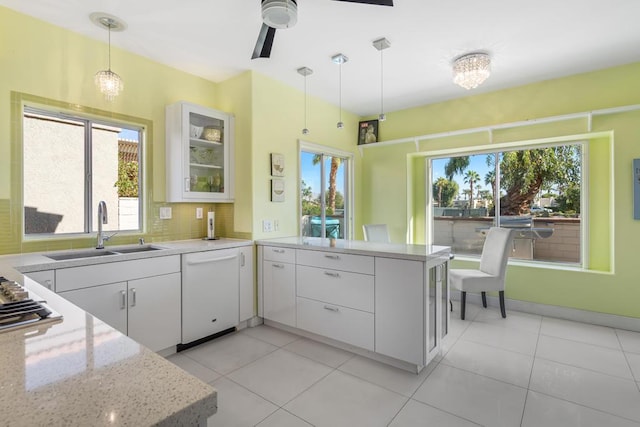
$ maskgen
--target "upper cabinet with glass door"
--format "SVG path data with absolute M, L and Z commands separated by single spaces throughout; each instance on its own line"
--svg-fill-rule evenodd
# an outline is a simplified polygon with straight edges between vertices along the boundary
M 233 173 L 232 169 L 234 144 L 233 136 L 234 124 L 233 115 L 208 108 L 183 102 L 166 106 L 167 202 L 233 202 Z

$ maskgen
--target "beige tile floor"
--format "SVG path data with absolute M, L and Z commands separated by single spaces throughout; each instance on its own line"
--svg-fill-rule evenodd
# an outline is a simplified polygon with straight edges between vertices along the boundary
M 449 340 L 442 357 L 416 375 L 344 351 L 266 326 L 245 329 L 172 356 L 167 359 L 218 389 L 218 412 L 208 420 L 208 427 L 255 426 L 265 427 L 336 426 L 537 426 L 640 426 L 640 333 L 510 311 L 504 320 L 495 307 L 485 309 L 469 304 L 466 321 L 461 321 L 453 312 Z

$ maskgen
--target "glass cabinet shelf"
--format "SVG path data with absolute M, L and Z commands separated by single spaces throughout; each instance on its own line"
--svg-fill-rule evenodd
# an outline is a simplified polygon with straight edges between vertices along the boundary
M 232 115 L 205 107 L 184 102 L 180 102 L 166 107 L 167 124 L 167 202 L 233 202 L 233 129 L 234 123 Z

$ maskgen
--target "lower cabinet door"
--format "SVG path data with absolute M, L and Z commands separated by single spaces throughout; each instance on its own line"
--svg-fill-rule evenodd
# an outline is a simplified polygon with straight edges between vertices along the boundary
M 374 315 L 371 313 L 298 297 L 297 302 L 297 312 L 298 328 L 320 335 L 372 351 L 374 350 Z
M 127 333 L 127 282 L 118 282 L 116 283 L 81 289 L 63 292 L 59 292 L 61 296 L 126 335 Z
M 158 351 L 175 345 L 180 342 L 181 304 L 181 277 L 178 273 L 128 281 L 128 335 L 133 339 L 154 351 Z
M 296 294 L 295 265 L 281 262 L 264 261 L 263 266 L 263 304 L 264 318 L 290 326 L 296 327 Z

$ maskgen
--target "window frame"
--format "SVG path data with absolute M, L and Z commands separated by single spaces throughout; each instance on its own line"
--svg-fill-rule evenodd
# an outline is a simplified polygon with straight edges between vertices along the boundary
M 433 185 L 433 174 L 432 161 L 436 159 L 465 156 L 499 154 L 503 152 L 539 149 L 567 145 L 579 145 L 581 149 L 581 168 L 580 185 L 581 189 L 580 232 L 581 245 L 580 250 L 580 259 L 579 263 L 565 262 L 554 262 L 543 260 L 509 259 L 510 264 L 518 265 L 589 269 L 589 193 L 588 179 L 589 175 L 589 138 L 574 136 L 514 142 L 500 143 L 489 146 L 467 147 L 454 149 L 433 151 L 424 153 L 425 163 L 425 187 L 426 193 L 425 216 L 427 223 L 425 227 L 426 236 L 425 241 L 433 245 L 434 228 L 433 201 L 432 189 Z M 456 259 L 478 261 L 481 255 L 465 254 L 456 254 Z M 500 176 L 496 173 L 496 186 L 500 187 Z
M 97 206 L 92 206 L 92 146 L 92 141 L 94 126 L 118 127 L 138 132 L 138 229 L 114 230 L 110 232 L 122 235 L 140 235 L 146 232 L 145 204 L 147 197 L 145 189 L 145 183 L 148 175 L 146 170 L 147 140 L 151 125 L 148 121 L 84 107 L 42 99 L 35 101 L 28 99 L 22 99 L 19 110 L 20 118 L 19 122 L 20 182 L 19 188 L 20 200 L 20 230 L 22 241 L 55 240 L 73 239 L 91 237 L 97 232 L 93 230 L 95 223 Z M 47 117 L 53 120 L 68 120 L 82 123 L 84 127 L 84 146 L 85 152 L 83 169 L 84 179 L 84 223 L 82 232 L 62 233 L 25 233 L 24 188 L 25 179 L 24 172 L 24 119 L 28 114 Z
M 344 159 L 344 168 L 345 189 L 344 200 L 345 206 L 344 213 L 345 223 L 344 239 L 349 240 L 353 239 L 353 223 L 354 213 L 353 192 L 354 186 L 353 177 L 354 153 L 341 150 L 331 147 L 302 140 L 298 140 L 298 154 L 297 158 L 298 166 L 298 173 L 296 186 L 297 190 L 298 204 L 297 214 L 298 228 L 298 234 L 302 237 L 302 206 L 301 189 L 302 173 L 301 156 L 303 151 L 308 153 L 319 154 L 324 156 L 339 157 Z M 325 187 L 325 173 L 324 160 L 320 164 L 322 178 L 321 183 L 321 236 L 325 235 Z

